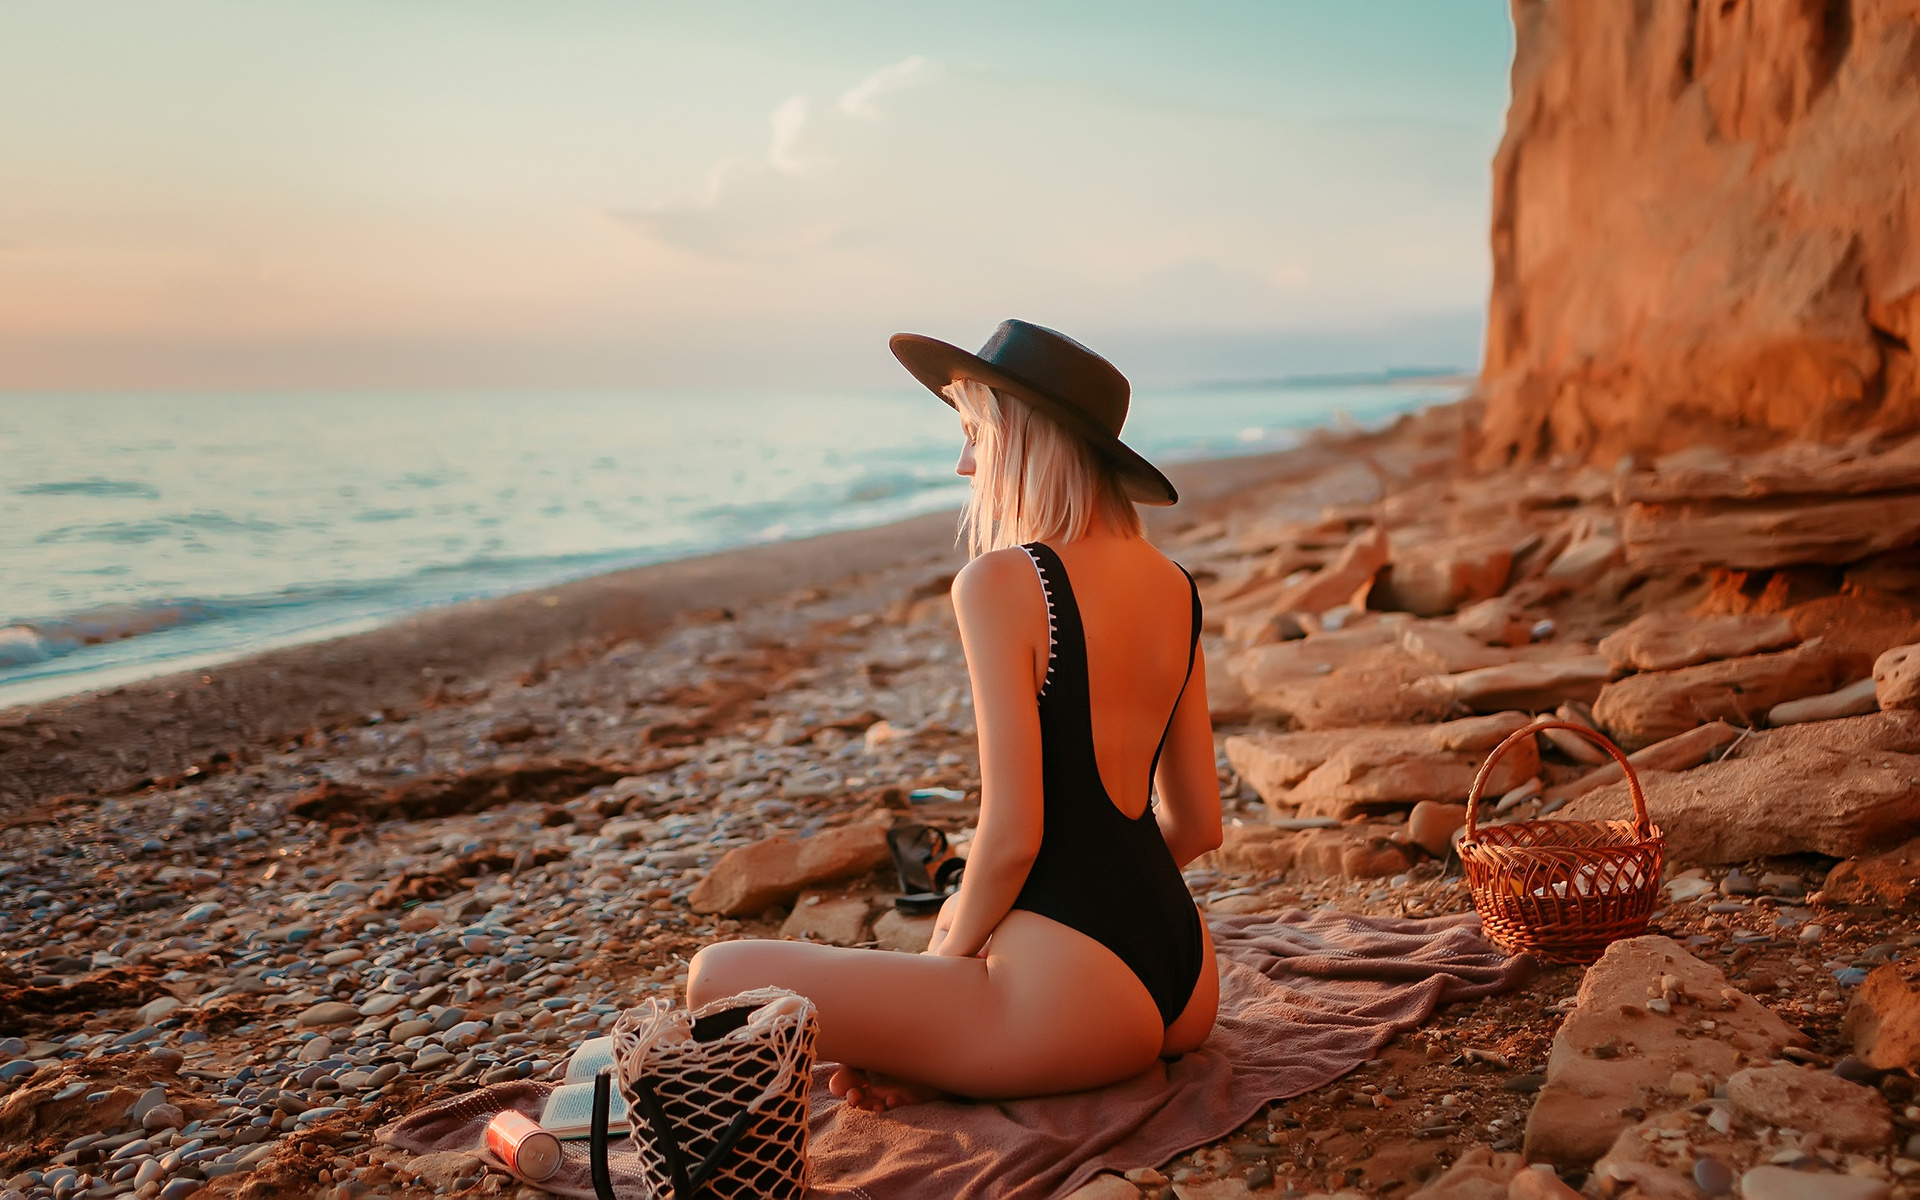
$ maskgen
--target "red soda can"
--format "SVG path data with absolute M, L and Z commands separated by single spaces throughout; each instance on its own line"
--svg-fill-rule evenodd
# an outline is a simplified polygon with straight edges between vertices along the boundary
M 485 1145 L 510 1171 L 531 1182 L 545 1181 L 556 1173 L 563 1162 L 560 1140 L 536 1122 L 516 1111 L 508 1110 L 496 1114 L 485 1129 Z

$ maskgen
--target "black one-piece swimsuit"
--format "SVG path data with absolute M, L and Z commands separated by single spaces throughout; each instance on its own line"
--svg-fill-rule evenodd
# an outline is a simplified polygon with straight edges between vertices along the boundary
M 1033 559 L 1047 600 L 1051 643 L 1047 670 L 1038 701 L 1042 738 L 1044 802 L 1043 835 L 1039 852 L 1012 907 L 1037 913 L 1092 937 L 1119 957 L 1144 984 L 1168 1026 L 1184 1011 L 1200 977 L 1204 944 L 1199 914 L 1149 805 L 1138 818 L 1129 819 L 1114 805 L 1101 780 L 1094 748 L 1085 631 L 1064 564 L 1053 550 L 1039 542 L 1020 547 Z M 1193 599 L 1188 680 L 1200 631 L 1201 604 L 1189 575 Z M 1149 773 L 1150 783 L 1167 736 L 1164 730 Z

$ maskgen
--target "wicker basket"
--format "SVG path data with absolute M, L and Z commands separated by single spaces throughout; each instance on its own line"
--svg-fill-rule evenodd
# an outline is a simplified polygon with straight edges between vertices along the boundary
M 1485 934 L 1508 953 L 1528 952 L 1549 963 L 1586 964 L 1595 961 L 1612 941 L 1643 934 L 1654 910 L 1661 882 L 1665 835 L 1650 822 L 1642 787 L 1630 761 L 1610 740 L 1583 725 L 1545 720 L 1510 735 L 1495 748 L 1479 771 L 1467 801 L 1466 830 L 1457 848 Z M 1480 828 L 1475 813 L 1493 766 L 1513 745 L 1546 729 L 1567 729 L 1594 742 L 1621 764 L 1633 801 L 1633 821 L 1535 820 Z

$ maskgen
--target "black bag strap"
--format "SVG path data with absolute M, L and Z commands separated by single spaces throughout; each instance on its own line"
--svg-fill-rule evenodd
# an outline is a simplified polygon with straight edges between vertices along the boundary
M 633 1081 L 638 1106 L 652 1132 L 658 1148 L 666 1164 L 675 1200 L 695 1200 L 742 1138 L 755 1115 L 750 1109 L 741 1109 L 721 1134 L 711 1152 L 689 1172 L 685 1153 L 649 1080 L 642 1076 Z M 611 1074 L 603 1069 L 596 1077 L 590 1132 L 590 1163 L 596 1200 L 617 1200 L 611 1184 L 607 1161 L 609 1112 L 611 1104 Z
M 591 1115 L 589 1148 L 592 1183 L 597 1200 L 619 1200 L 612 1188 L 608 1164 L 608 1130 L 611 1101 L 611 1075 L 604 1069 L 595 1076 L 594 1094 Z

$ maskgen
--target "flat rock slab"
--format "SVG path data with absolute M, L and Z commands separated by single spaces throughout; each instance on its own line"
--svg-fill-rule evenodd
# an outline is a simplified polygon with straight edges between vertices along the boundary
M 1663 1106 L 1676 1071 L 1722 1082 L 1749 1065 L 1772 1061 L 1784 1047 L 1804 1042 L 1804 1037 L 1757 1001 L 1731 988 L 1720 971 L 1695 958 L 1669 938 L 1651 935 L 1615 942 L 1586 973 L 1573 1010 L 1555 1035 L 1543 1085 L 1528 1119 L 1523 1143 L 1526 1160 L 1585 1170 L 1610 1149 L 1618 1135 L 1633 1122 L 1622 1111 Z M 1666 1015 L 1647 1009 L 1650 993 L 1658 997 L 1667 978 L 1677 984 L 1680 998 Z M 1710 1032 L 1699 1029 L 1703 1016 L 1715 1024 Z
M 890 860 L 885 831 L 877 825 L 858 823 L 825 830 L 803 841 L 777 837 L 729 850 L 689 894 L 689 906 L 696 912 L 740 916 L 756 914 L 775 904 L 788 902 L 808 886 L 861 875 Z
M 1748 727 L 1761 722 L 1772 708 L 1785 702 L 1828 693 L 1846 681 L 1846 655 L 1816 639 L 1792 650 L 1713 662 L 1687 668 L 1634 675 L 1607 684 L 1593 705 L 1596 722 L 1619 744 L 1631 750 L 1647 746 L 1716 719 Z
M 1888 1102 L 1878 1091 L 1847 1081 L 1829 1072 L 1801 1066 L 1767 1066 L 1740 1070 L 1727 1080 L 1727 1097 L 1737 1112 L 1762 1124 L 1821 1133 L 1825 1144 L 1851 1152 L 1885 1147 L 1893 1133 Z
M 1683 612 L 1646 613 L 1601 641 L 1597 647 L 1617 671 L 1670 671 L 1714 660 L 1739 658 L 1792 646 L 1800 640 L 1790 619 L 1780 614 L 1748 614 L 1697 616 Z
M 1905 1070 L 1910 1074 L 1920 1074 L 1920 965 L 1901 963 L 1877 967 L 1855 992 L 1843 1022 L 1842 1034 L 1850 1040 L 1856 1056 L 1879 1070 Z
M 1202 857 L 1201 863 L 1231 872 L 1270 875 L 1294 874 L 1306 878 L 1385 878 L 1406 870 L 1416 858 L 1413 849 L 1403 840 L 1404 832 L 1398 826 L 1354 824 L 1322 829 L 1287 830 L 1267 825 L 1249 824 L 1226 827 L 1222 846 Z
M 869 902 L 863 897 L 850 897 L 808 892 L 799 897 L 780 931 L 782 937 L 809 940 L 839 946 L 854 946 L 868 939 Z
M 1612 675 L 1612 667 L 1603 656 L 1580 654 L 1548 661 L 1521 661 L 1448 675 L 1439 680 L 1450 700 L 1473 711 L 1485 713 L 1517 708 L 1531 712 L 1548 711 L 1569 700 L 1591 701 L 1600 695 Z
M 1506 1200 L 1511 1182 L 1525 1167 L 1518 1153 L 1495 1152 L 1484 1146 L 1473 1146 L 1468 1149 L 1445 1171 L 1411 1194 L 1408 1200 Z
M 1911 714 L 1880 714 L 1790 727 L 1758 736 L 1731 757 L 1681 773 L 1648 770 L 1640 773 L 1652 819 L 1666 833 L 1668 861 L 1677 865 L 1743 862 L 1762 857 L 1811 852 L 1841 858 L 1873 852 L 1898 843 L 1920 824 L 1920 756 L 1876 747 L 1884 745 L 1913 745 Z M 1593 791 L 1569 803 L 1560 816 L 1581 820 L 1617 818 L 1631 805 L 1624 781 Z
M 1803 497 L 1745 502 L 1727 500 L 1664 504 L 1634 503 L 1627 508 L 1622 524 L 1627 562 L 1641 571 L 1695 570 L 1712 565 L 1751 570 L 1818 564 L 1839 565 L 1920 541 L 1920 494 L 1902 493 L 1827 499 Z
M 934 915 L 908 916 L 888 907 L 873 923 L 873 934 L 877 946 L 882 949 L 917 954 L 928 948 L 936 920 Z
M 1639 750 L 1627 757 L 1639 776 L 1651 771 L 1679 772 L 1688 770 L 1702 763 L 1721 747 L 1731 744 L 1741 735 L 1739 730 L 1723 722 L 1716 721 Z M 1571 800 L 1625 779 L 1624 769 L 1609 758 L 1595 770 L 1547 791 L 1546 798 Z
M 1889 908 L 1905 908 L 1920 901 L 1920 837 L 1884 853 L 1846 860 L 1835 865 L 1825 878 L 1822 889 L 1828 902 L 1878 906 Z
M 1892 1190 L 1889 1182 L 1868 1177 L 1797 1171 L 1786 1167 L 1767 1165 L 1749 1169 L 1740 1179 L 1740 1196 L 1745 1200 L 1881 1200 Z
M 1288 734 L 1255 733 L 1227 738 L 1226 753 L 1235 770 L 1275 809 L 1340 819 L 1410 808 L 1421 801 L 1462 802 L 1487 752 L 1531 720 L 1525 713 L 1511 712 L 1429 726 L 1370 728 Z M 1529 740 L 1512 748 L 1496 767 L 1488 789 L 1496 795 L 1534 776 L 1539 770 L 1538 746 Z

